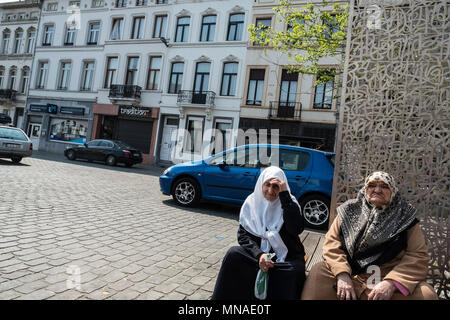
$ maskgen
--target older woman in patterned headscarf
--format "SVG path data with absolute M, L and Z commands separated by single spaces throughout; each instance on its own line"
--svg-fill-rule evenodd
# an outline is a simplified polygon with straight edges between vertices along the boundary
M 393 177 L 385 172 L 378 171 L 373 173 L 366 178 L 364 187 L 360 191 L 356 199 L 349 200 L 337 208 L 337 217 L 328 231 L 323 248 L 324 261 L 315 265 L 311 270 L 304 287 L 301 299 L 324 299 L 355 300 L 359 299 L 378 300 L 403 299 L 438 299 L 432 287 L 425 282 L 428 269 L 429 257 L 423 234 L 419 226 L 415 208 L 405 201 L 399 193 Z

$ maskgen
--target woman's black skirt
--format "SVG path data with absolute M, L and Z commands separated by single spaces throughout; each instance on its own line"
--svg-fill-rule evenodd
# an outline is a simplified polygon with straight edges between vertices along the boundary
M 223 260 L 212 297 L 212 300 L 257 300 L 254 294 L 254 287 L 256 278 L 259 268 L 259 262 L 253 257 L 241 246 L 235 246 L 229 249 Z M 280 263 L 275 263 L 275 267 L 269 270 L 269 278 L 267 294 L 267 300 L 294 300 L 300 298 L 301 293 L 305 279 L 305 262 L 303 257 L 293 260 Z

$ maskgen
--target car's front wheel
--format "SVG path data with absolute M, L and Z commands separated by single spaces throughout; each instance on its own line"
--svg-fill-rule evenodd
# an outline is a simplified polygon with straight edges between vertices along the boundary
M 319 194 L 314 194 L 304 198 L 300 202 L 300 207 L 301 205 L 303 215 L 307 226 L 316 229 L 327 230 L 330 214 L 330 200 L 326 197 Z
M 183 178 L 177 181 L 176 181 L 172 190 L 172 194 L 173 198 L 178 204 L 182 206 L 186 206 L 190 207 L 195 205 L 199 202 L 201 195 L 200 187 L 198 183 L 194 179 L 190 178 Z
M 11 159 L 13 163 L 20 163 L 22 159 L 22 157 L 12 157 Z

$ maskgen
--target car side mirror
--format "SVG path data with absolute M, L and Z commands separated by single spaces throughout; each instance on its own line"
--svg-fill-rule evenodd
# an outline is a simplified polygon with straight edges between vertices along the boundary
M 218 166 L 219 168 L 223 170 L 227 165 L 225 161 L 224 161 L 218 164 Z

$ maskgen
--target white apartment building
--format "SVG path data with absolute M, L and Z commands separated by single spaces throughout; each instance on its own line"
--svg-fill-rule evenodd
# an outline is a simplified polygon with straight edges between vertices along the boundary
M 31 0 L 0 3 L 0 64 L 0 114 L 8 115 L 11 119 L 11 124 L 18 127 L 22 127 L 23 123 L 25 104 L 29 83 L 32 66 L 36 35 L 36 31 L 38 26 L 40 11 L 39 1 Z
M 200 155 L 202 145 L 207 144 L 212 140 L 210 129 L 216 128 L 223 132 L 228 129 L 238 129 L 246 48 L 248 39 L 246 29 L 250 20 L 251 1 L 193 1 L 179 0 L 150 2 L 138 7 L 134 1 L 129 1 L 125 7 L 111 9 L 106 28 L 108 39 L 105 43 L 105 70 L 103 74 L 103 87 L 99 91 L 98 104 L 94 109 L 100 134 L 114 127 L 120 136 L 123 127 L 127 132 L 122 135 L 136 135 L 130 122 L 114 118 L 127 113 L 125 104 L 139 106 L 141 111 L 146 111 L 159 119 L 151 128 L 141 124 L 141 131 L 149 132 L 147 139 L 151 138 L 152 161 L 172 162 L 176 144 L 186 153 Z M 111 85 L 119 90 L 130 88 L 130 93 L 134 94 L 133 86 L 138 86 L 139 96 L 135 100 L 115 94 L 111 97 Z M 184 130 L 189 131 L 189 138 L 184 134 Z
M 42 1 L 42 9 L 36 42 L 36 46 L 26 111 L 27 129 L 36 131 L 38 135 L 32 134 L 33 148 L 54 152 L 62 153 L 67 144 L 83 143 L 89 140 L 93 117 L 92 109 L 97 100 L 99 78 L 95 75 L 101 71 L 103 64 L 104 39 L 99 31 L 103 21 L 101 17 L 109 10 L 103 7 L 98 1 Z
M 100 1 L 92 0 L 70 1 L 45 1 L 42 5 L 42 11 L 27 108 L 27 123 L 40 127 L 40 141 L 32 143 L 40 149 L 61 152 L 69 143 L 79 143 L 96 138 L 121 139 L 144 152 L 144 163 L 150 164 L 156 161 L 171 162 L 175 145 L 181 143 L 183 151 L 199 152 L 198 146 L 211 141 L 210 129 L 216 128 L 222 131 L 238 128 L 248 37 L 246 30 L 250 21 L 251 1 L 214 1 L 156 0 Z M 186 139 L 181 130 L 177 138 L 173 133 L 176 129 L 185 129 L 191 133 L 192 139 Z
M 292 64 L 286 55 L 273 50 L 266 51 L 266 47 L 257 46 L 249 42 L 246 58 L 245 83 L 242 97 L 240 121 L 239 127 L 245 131 L 251 128 L 264 129 L 279 129 L 279 143 L 307 147 L 329 151 L 334 151 L 336 123 L 338 109 L 336 95 L 338 89 L 334 82 L 328 82 L 314 87 L 316 77 L 311 75 L 290 73 L 287 72 L 285 66 Z M 269 26 L 277 31 L 286 31 L 288 26 L 278 22 L 273 9 L 278 4 L 278 0 L 255 0 L 253 4 L 251 22 L 256 25 L 262 25 Z M 340 64 L 340 57 L 327 57 L 319 61 L 322 68 L 334 68 Z M 307 3 L 300 1 L 292 2 L 297 8 Z

